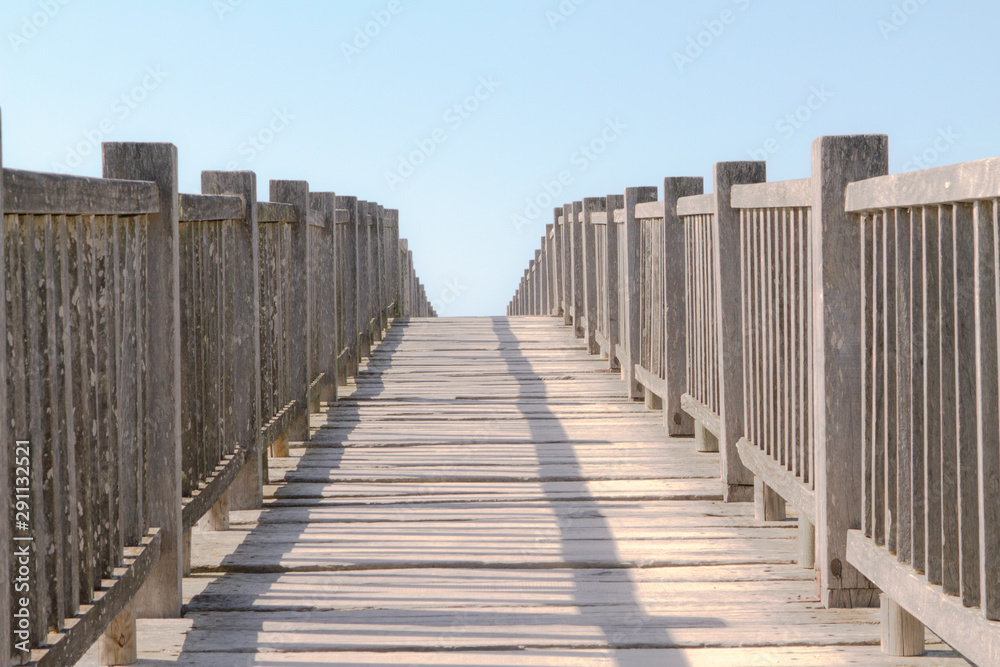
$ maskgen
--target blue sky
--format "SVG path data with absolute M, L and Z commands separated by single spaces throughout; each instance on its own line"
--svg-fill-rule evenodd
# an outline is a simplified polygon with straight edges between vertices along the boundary
M 4 164 L 9 167 L 100 175 L 99 140 L 170 141 L 179 147 L 182 191 L 198 192 L 201 169 L 251 169 L 257 172 L 263 200 L 271 178 L 306 179 L 314 190 L 331 190 L 401 209 L 401 226 L 429 295 L 442 315 L 501 315 L 552 214 L 547 190 L 561 190 L 556 203 L 623 191 L 626 186 L 658 185 L 664 176 L 709 176 L 713 162 L 767 156 L 769 180 L 808 177 L 810 142 L 819 135 L 877 132 L 889 134 L 892 172 L 1000 155 L 1000 125 L 997 121 L 1000 4 L 985 1 L 847 0 L 821 2 L 745 0 L 689 2 L 618 0 L 386 0 L 342 2 L 331 0 L 5 0 L 0 6 L 0 105 L 3 111 Z

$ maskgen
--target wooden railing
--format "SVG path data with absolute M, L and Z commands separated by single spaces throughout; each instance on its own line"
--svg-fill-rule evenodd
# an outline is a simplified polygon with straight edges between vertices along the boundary
M 267 450 L 275 454 L 288 439 L 309 439 L 308 414 L 336 397 L 336 386 L 356 371 L 356 362 L 395 316 L 433 316 L 398 232 L 398 213 L 369 205 L 364 232 L 345 223 L 347 199 L 310 191 L 305 181 L 271 181 L 271 202 L 256 202 L 256 176 L 251 172 L 203 172 L 201 195 L 178 193 L 176 149 L 171 144 L 104 144 L 104 179 L 61 176 L 4 169 L 0 200 L 2 214 L 0 334 L 8 347 L 0 371 L 1 434 L 0 463 L 7 471 L 0 506 L 0 568 L 11 575 L 0 597 L 0 664 L 70 665 L 99 638 L 105 662 L 123 665 L 135 660 L 135 617 L 176 617 L 181 611 L 181 582 L 192 528 L 226 529 L 228 509 L 260 508 Z M 349 306 L 361 292 L 368 295 L 358 318 Z
M 1000 158 L 919 172 L 882 177 L 848 186 L 847 204 L 862 237 L 861 328 L 862 361 L 860 526 L 849 532 L 847 558 L 885 594 L 978 664 L 999 664 L 1000 644 L 995 621 L 1000 620 L 1000 424 L 998 409 L 997 279 L 1000 274 L 998 219 L 1000 212 Z
M 700 179 L 666 179 L 659 202 L 650 188 L 629 188 L 623 196 L 603 198 L 607 212 L 583 217 L 595 231 L 594 287 L 584 274 L 584 300 L 592 288 L 596 305 L 594 336 L 599 354 L 620 363 L 630 396 L 664 410 L 665 438 L 694 430 L 699 450 L 718 450 L 725 500 L 754 500 L 758 519 L 781 520 L 791 505 L 800 525 L 800 563 L 815 568 L 820 598 L 828 607 L 883 605 L 883 648 L 898 655 L 922 652 L 924 624 L 978 664 L 1000 664 L 1000 379 L 997 313 L 1000 296 L 1000 159 L 887 177 L 887 139 L 883 136 L 823 137 L 813 143 L 810 178 L 766 184 L 764 163 L 718 163 L 713 170 L 713 193 L 702 194 Z M 564 314 L 531 308 L 518 294 L 508 307 L 511 315 Z M 524 281 L 522 290 L 573 270 L 563 265 Z M 565 260 L 546 243 L 535 261 L 559 264 Z

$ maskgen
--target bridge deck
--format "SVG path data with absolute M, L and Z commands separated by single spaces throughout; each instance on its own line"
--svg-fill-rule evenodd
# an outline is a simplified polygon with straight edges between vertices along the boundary
M 231 531 L 194 535 L 193 576 L 186 580 L 186 618 L 138 622 L 143 665 L 502 665 L 688 665 L 692 667 L 768 665 L 967 665 L 939 643 L 930 644 L 931 658 L 889 659 L 879 652 L 878 610 L 824 610 L 815 599 L 811 572 L 795 566 L 795 522 L 757 524 L 749 504 L 721 503 L 717 454 L 697 454 L 689 440 L 663 440 L 659 414 L 624 399 L 622 382 L 554 320 L 534 318 L 416 320 L 392 330 L 344 401 L 314 419 L 315 440 L 272 463 L 265 510 L 234 513 Z

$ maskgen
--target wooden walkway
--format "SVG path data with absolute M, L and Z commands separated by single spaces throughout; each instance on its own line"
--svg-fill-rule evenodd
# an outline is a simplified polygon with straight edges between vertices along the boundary
M 142 666 L 345 665 L 671 665 L 697 667 L 776 665 L 968 665 L 931 637 L 927 657 L 887 659 L 879 650 L 878 610 L 824 610 L 815 598 L 811 572 L 796 566 L 796 522 L 757 523 L 751 505 L 721 503 L 718 454 L 697 454 L 690 440 L 664 441 L 660 415 L 624 398 L 624 383 L 551 318 L 417 319 L 394 327 L 342 401 L 314 419 L 315 435 L 306 448 L 293 446 L 291 458 L 272 460 L 266 506 L 262 511 L 234 512 L 229 532 L 194 534 L 193 576 L 185 580 L 186 616 L 179 620 L 139 620 Z

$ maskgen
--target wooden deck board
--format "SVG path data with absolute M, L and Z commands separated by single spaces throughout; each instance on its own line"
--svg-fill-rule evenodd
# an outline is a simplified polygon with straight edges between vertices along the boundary
M 546 318 L 414 320 L 390 331 L 338 403 L 313 416 L 314 440 L 291 447 L 291 456 L 272 460 L 265 509 L 231 513 L 231 531 L 193 535 L 193 575 L 185 580 L 186 618 L 139 621 L 140 665 L 207 667 L 263 665 L 497 665 L 745 667 L 783 665 L 968 665 L 929 634 L 931 654 L 921 658 L 888 658 L 878 648 L 877 610 L 826 610 L 819 604 L 811 573 L 796 566 L 795 521 L 756 523 L 750 504 L 722 504 L 717 454 L 698 454 L 687 439 L 664 439 L 660 415 L 624 398 L 624 383 L 586 352 L 569 330 Z

